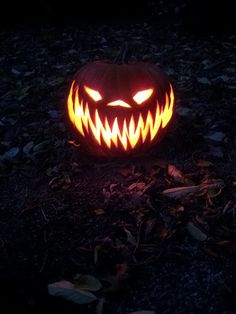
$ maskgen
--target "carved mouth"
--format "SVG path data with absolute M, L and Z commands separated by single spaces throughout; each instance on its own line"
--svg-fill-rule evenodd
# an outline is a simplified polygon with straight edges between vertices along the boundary
M 70 119 L 82 136 L 92 135 L 96 143 L 101 146 L 103 142 L 109 149 L 113 146 L 122 148 L 126 151 L 130 148 L 134 149 L 139 143 L 152 142 L 158 135 L 159 128 L 165 128 L 169 122 L 173 113 L 174 95 L 172 87 L 170 84 L 170 96 L 166 95 L 165 104 L 163 108 L 160 107 L 158 102 L 154 111 L 148 110 L 146 114 L 140 113 L 135 119 L 134 116 L 131 112 L 129 118 L 113 117 L 110 122 L 109 116 L 102 119 L 98 109 L 97 109 L 92 113 L 87 102 L 79 99 L 78 91 L 78 87 L 74 88 L 74 83 L 73 81 L 68 98 L 68 111 Z

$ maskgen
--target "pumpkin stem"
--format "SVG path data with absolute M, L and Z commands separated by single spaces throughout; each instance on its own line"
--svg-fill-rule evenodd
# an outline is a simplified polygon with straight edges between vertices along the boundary
M 130 47 L 128 43 L 129 42 L 124 42 L 120 49 L 119 53 L 118 54 L 114 60 L 114 63 L 119 64 L 123 64 L 128 63 L 129 57 L 130 59 L 131 51 Z

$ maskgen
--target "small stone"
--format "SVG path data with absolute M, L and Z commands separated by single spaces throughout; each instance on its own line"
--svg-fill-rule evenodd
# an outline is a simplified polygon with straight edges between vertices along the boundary
M 52 110 L 48 111 L 49 116 L 53 119 L 56 119 L 60 117 L 58 116 L 60 116 L 58 111 L 56 110 Z
M 23 150 L 24 154 L 28 155 L 33 147 L 34 146 L 34 142 L 32 141 L 28 142 L 23 148 Z
M 13 147 L 10 149 L 2 155 L 0 156 L 0 160 L 10 160 L 14 158 L 18 155 L 19 151 L 19 148 L 17 147 Z
M 211 84 L 210 80 L 206 77 L 202 77 L 200 78 L 201 77 L 197 78 L 197 81 L 202 84 L 207 85 L 211 85 Z
M 218 131 L 213 133 L 212 134 L 205 136 L 205 138 L 216 142 L 222 142 L 225 137 L 225 134 L 222 132 Z

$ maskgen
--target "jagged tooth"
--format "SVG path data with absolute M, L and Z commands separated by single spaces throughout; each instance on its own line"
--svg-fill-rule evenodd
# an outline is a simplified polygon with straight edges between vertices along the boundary
M 120 131 L 120 136 L 119 138 L 122 145 L 125 150 L 127 150 L 127 132 L 128 134 L 126 119 L 124 119 L 122 130 L 122 135 Z
M 122 136 L 123 132 L 123 122 L 122 124 L 118 122 L 118 118 L 115 119 L 116 122 L 115 127 L 116 127 L 117 141 L 117 148 L 119 144 L 120 143 L 121 143 Z M 121 132 L 122 130 L 122 134 Z
M 96 109 L 96 128 L 99 134 L 100 134 L 100 139 L 102 136 L 102 138 L 108 147 L 110 147 L 109 133 L 107 132 L 106 125 L 103 125 L 103 124 L 98 111 Z
M 154 119 L 153 127 L 150 134 L 151 136 L 151 141 L 152 141 L 158 132 L 159 129 L 162 121 L 161 115 L 160 108 L 157 102 L 157 105 L 155 115 L 155 121 Z
M 126 119 L 125 118 L 124 125 L 124 144 L 125 150 L 127 150 L 128 144 L 128 127 Z
M 74 107 L 74 113 L 75 113 L 74 117 L 74 121 L 75 125 L 80 133 L 84 136 L 84 133 L 82 125 L 82 115 L 83 115 L 81 106 L 79 102 L 78 89 L 77 87 L 75 94 Z
M 142 137 L 143 122 L 143 118 L 141 112 L 138 117 L 138 121 L 136 125 L 136 131 L 138 135 L 138 139 L 140 139 L 140 137 Z
M 132 114 L 129 124 L 128 135 L 130 144 L 133 149 L 136 145 L 140 137 L 140 131 L 139 120 L 138 118 L 138 123 L 135 127 L 135 123 L 133 115 Z M 140 112 L 140 114 L 139 117 L 141 114 Z
M 148 111 L 148 113 L 149 125 L 148 123 L 149 127 L 148 133 L 150 134 L 150 138 L 151 138 L 151 134 L 153 131 L 154 123 L 151 111 Z
M 89 124 L 89 125 L 92 133 L 97 142 L 101 145 L 100 132 L 98 120 L 99 118 L 97 109 L 96 108 L 95 115 L 95 124 L 92 120 L 89 114 L 88 118 Z
M 172 85 L 170 83 L 170 97 L 171 107 L 173 107 L 174 101 L 174 93 Z
M 83 108 L 83 104 L 82 100 L 81 103 L 78 97 L 78 103 L 80 114 L 81 119 L 82 119 L 84 115 Z
M 143 117 L 141 113 L 140 112 L 139 119 L 139 126 L 142 138 L 142 142 L 144 142 L 145 138 L 144 139 L 144 134 L 145 126 Z
M 97 132 L 99 136 L 101 142 L 102 129 L 101 126 L 101 121 L 98 110 L 96 108 L 96 122 L 95 124 Z
M 134 119 L 132 114 L 131 116 L 128 124 L 128 134 L 129 140 L 133 137 L 135 129 L 134 123 Z
M 105 118 L 105 122 L 104 126 L 105 124 L 105 129 L 106 133 L 110 134 L 111 132 L 111 131 L 107 117 Z
M 146 118 L 146 119 L 145 123 L 142 117 L 143 122 L 142 135 L 143 142 L 145 141 L 148 134 L 149 132 L 150 134 L 150 114 L 151 114 L 149 110 Z
M 164 128 L 168 123 L 171 118 L 172 114 L 173 107 L 173 103 L 171 107 L 171 104 L 169 102 L 169 98 L 166 92 L 166 98 L 164 110 L 162 110 L 162 128 Z M 173 101 L 173 96 L 172 99 Z
M 74 103 L 75 103 L 73 95 L 74 93 L 74 83 L 75 83 L 73 80 L 70 90 L 69 95 L 67 100 L 67 104 L 69 117 L 73 125 L 74 123 L 75 125 L 75 108 Z
M 80 102 L 80 99 L 79 102 L 81 109 L 83 113 L 84 116 L 84 105 L 83 100 L 82 98 Z
M 168 93 L 166 93 L 166 106 L 169 110 L 170 104 L 170 99 Z
M 86 117 L 86 104 L 84 107 L 84 104 L 82 100 L 81 101 L 81 118 L 83 126 L 83 129 L 84 127 L 87 131 L 88 133 L 88 121 Z
M 105 126 L 104 128 L 101 121 L 102 128 L 102 132 L 103 138 L 106 144 L 110 149 L 111 145 L 111 131 L 108 121 L 106 116 L 104 126 Z
M 174 99 L 174 93 L 171 83 L 170 86 L 170 101 L 171 115 L 173 114 Z
M 161 120 L 162 119 L 161 114 L 161 112 L 159 104 L 157 104 L 156 115 L 156 119 Z
M 127 136 L 126 136 L 130 145 L 132 146 L 132 136 L 133 138 L 132 133 L 133 132 L 134 134 L 134 130 L 131 130 L 131 124 L 133 127 L 131 120 L 132 116 L 131 116 L 128 122 L 127 129 Z
M 118 127 L 117 116 L 114 120 L 113 124 L 111 128 L 112 132 L 111 130 L 112 133 L 111 138 L 115 146 L 118 147 L 118 133 L 119 129 Z

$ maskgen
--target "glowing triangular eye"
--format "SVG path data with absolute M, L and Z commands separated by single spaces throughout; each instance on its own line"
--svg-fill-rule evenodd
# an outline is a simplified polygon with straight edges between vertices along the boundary
M 97 102 L 98 101 L 102 99 L 102 97 L 99 92 L 89 88 L 90 87 L 84 86 L 84 88 L 86 92 L 93 100 Z
M 140 104 L 147 100 L 152 94 L 153 93 L 153 89 L 149 89 L 145 90 L 137 92 L 133 98 L 136 103 Z

